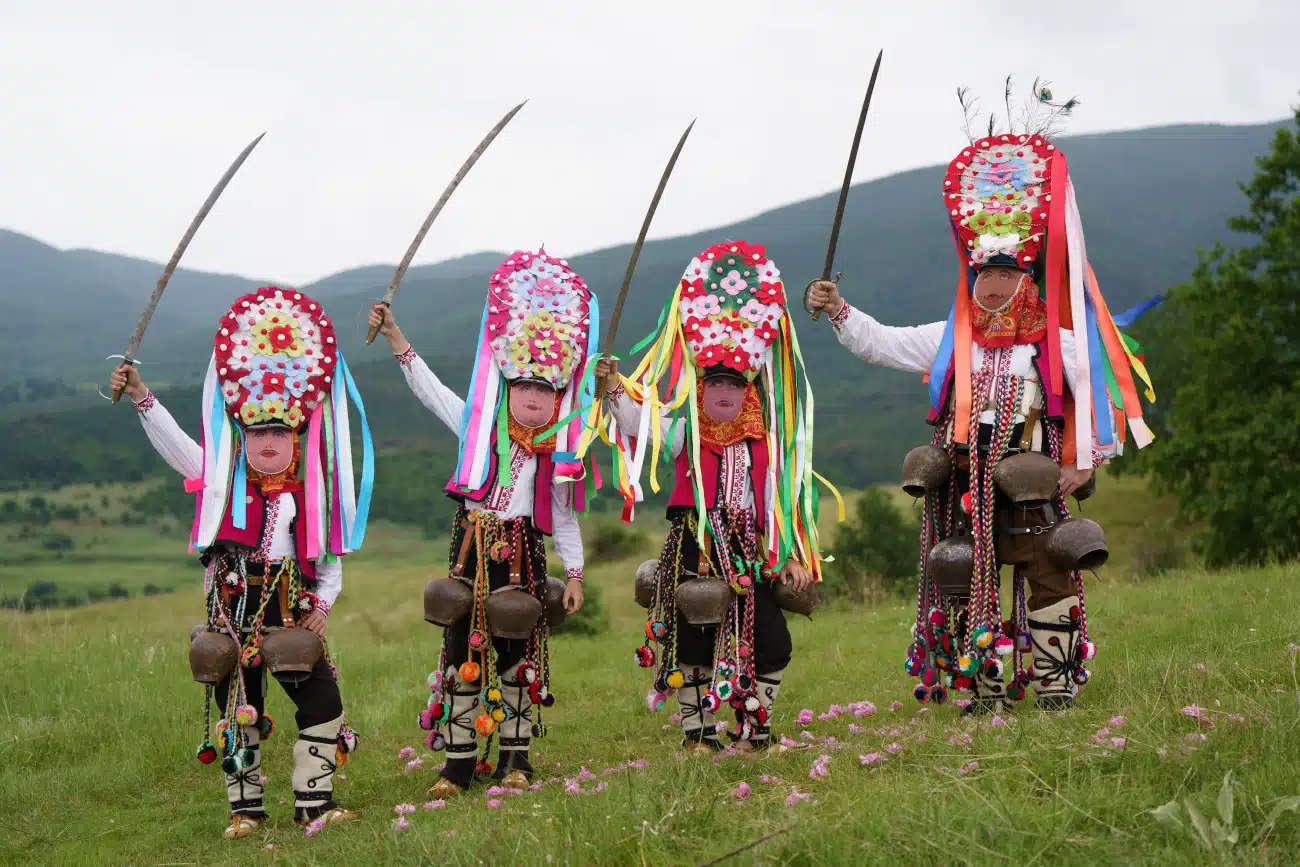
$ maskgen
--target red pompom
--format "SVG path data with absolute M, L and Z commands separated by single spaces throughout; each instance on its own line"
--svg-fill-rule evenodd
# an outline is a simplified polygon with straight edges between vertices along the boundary
M 213 763 L 217 757 L 217 750 L 211 744 L 205 744 L 196 751 L 196 757 L 202 764 L 209 765 Z

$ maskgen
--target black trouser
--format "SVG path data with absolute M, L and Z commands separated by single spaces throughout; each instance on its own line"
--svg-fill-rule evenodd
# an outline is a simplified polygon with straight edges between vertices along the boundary
M 741 606 L 754 605 L 754 670 L 756 675 L 770 674 L 787 668 L 792 655 L 792 639 L 783 612 L 777 604 L 770 584 L 757 576 L 750 576 L 755 578 L 755 590 L 741 599 Z M 718 628 L 691 626 L 678 612 L 676 625 L 677 663 L 684 668 L 688 665 L 712 665 Z M 685 568 L 692 568 L 699 562 L 699 548 L 694 534 L 683 531 L 680 561 Z M 711 554 L 711 568 L 718 575 L 718 546 L 714 544 Z
M 296 708 L 295 720 L 300 730 L 338 718 L 344 712 L 338 684 L 323 657 L 315 665 L 307 679 L 297 684 L 280 683 Z M 261 717 L 264 709 L 266 668 L 245 669 L 244 676 L 248 704 L 252 705 Z M 262 586 L 249 586 L 243 627 L 247 627 L 260 604 Z M 229 675 L 215 687 L 214 696 L 221 713 L 225 713 L 230 684 Z M 281 626 L 283 622 L 277 601 L 273 600 L 268 606 L 263 619 L 263 626 Z

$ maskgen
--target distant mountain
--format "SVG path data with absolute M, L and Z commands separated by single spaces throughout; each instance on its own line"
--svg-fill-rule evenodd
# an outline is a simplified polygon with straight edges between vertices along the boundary
M 1076 184 L 1091 257 L 1113 310 L 1118 311 L 1187 278 L 1196 260 L 1196 248 L 1230 239 L 1224 221 L 1246 208 L 1237 184 L 1248 179 L 1281 123 L 1251 126 L 1185 125 L 1062 139 Z M 15 233 L 0 233 L 0 335 L 7 349 L 0 359 L 0 384 L 25 375 L 62 376 L 70 382 L 105 378 L 104 354 L 119 352 L 161 265 L 88 251 L 60 251 Z M 941 167 L 930 167 L 854 186 L 851 192 L 836 262 L 845 296 L 887 324 L 912 324 L 944 318 L 950 305 L 958 268 L 939 192 Z M 902 454 L 923 436 L 923 389 L 916 377 L 870 368 L 837 346 L 829 326 L 795 313 L 798 330 L 817 394 L 818 461 L 855 483 L 891 477 Z M 795 308 L 803 285 L 820 271 L 836 197 L 830 193 L 769 211 L 730 226 L 648 243 L 642 253 L 616 342 L 623 352 L 649 331 L 688 260 L 710 244 L 731 237 L 765 244 L 781 270 Z M 479 253 L 409 271 L 395 307 L 404 330 L 429 364 L 457 390 L 467 378 L 487 276 L 503 254 Z M 401 388 L 400 378 L 381 346 L 363 346 L 365 309 L 391 279 L 391 264 L 346 270 L 302 289 L 329 300 L 343 347 L 362 385 L 375 389 L 371 407 L 379 437 L 393 447 L 424 446 L 445 436 Z M 183 270 L 177 274 L 141 349 L 146 379 L 180 386 L 201 377 L 214 321 L 236 293 L 266 282 Z M 628 244 L 571 257 L 571 262 L 600 297 L 607 318 L 631 249 Z

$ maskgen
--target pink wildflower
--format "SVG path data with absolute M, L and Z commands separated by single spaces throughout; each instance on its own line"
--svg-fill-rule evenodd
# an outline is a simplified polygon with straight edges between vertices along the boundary
M 401 749 L 398 755 L 399 759 L 408 759 L 413 756 L 415 751 L 412 747 L 407 746 Z
M 829 721 L 835 718 L 835 716 L 829 713 L 822 713 L 817 716 L 820 721 Z
M 1120 715 L 1113 715 L 1110 720 L 1110 725 L 1115 728 L 1122 727 L 1126 722 L 1125 716 Z
M 444 808 L 446 804 L 445 800 L 441 799 L 425 802 L 423 808 L 427 811 Z
M 569 780 L 565 782 L 564 791 L 570 795 L 577 795 L 582 793 L 580 786 L 576 781 Z
M 837 716 L 844 713 L 844 709 L 841 705 L 833 704 L 829 707 L 828 712 L 834 716 Z
M 926 733 L 918 733 L 915 739 L 917 743 L 925 743 L 927 739 Z
M 1245 723 L 1245 718 L 1238 714 L 1234 713 L 1230 713 L 1225 716 L 1230 721 L 1240 723 Z
M 487 800 L 486 803 L 489 808 L 498 808 L 504 803 L 502 799 L 493 798 Z
M 1207 714 L 1205 709 L 1193 704 L 1182 708 L 1181 713 L 1186 716 L 1193 718 L 1199 723 L 1208 728 L 1213 728 L 1214 724 Z
M 1190 743 L 1202 743 L 1208 738 L 1204 733 L 1196 732 L 1192 732 L 1185 735 L 1185 740 Z
M 833 736 L 829 736 L 825 738 L 824 743 L 828 746 L 835 746 L 837 743 L 837 739 Z
M 963 710 L 970 705 L 971 701 L 970 699 L 960 698 L 962 699 L 955 699 L 952 704 L 957 708 Z
M 409 828 L 409 824 L 405 816 L 400 816 L 394 823 L 394 829 L 400 831 L 404 831 Z
M 916 716 L 924 716 L 930 714 L 930 708 L 926 707 L 922 707 L 916 710 Z
M 1300 652 L 1300 646 L 1293 642 L 1288 644 L 1288 651 L 1291 655 L 1295 655 Z
M 535 792 L 540 790 L 546 785 L 546 781 L 539 781 L 534 783 L 529 786 L 529 791 Z
M 867 730 L 863 727 L 853 723 L 850 723 L 848 730 L 850 734 L 861 734 Z
M 799 742 L 782 735 L 780 739 L 780 744 L 786 747 L 795 747 L 800 746 Z
M 771 776 L 763 773 L 760 777 L 760 781 L 765 784 L 772 784 L 780 782 L 779 778 Z
M 669 716 L 670 722 L 677 723 L 681 722 L 682 718 L 681 713 L 676 713 Z
M 751 792 L 751 788 L 748 783 L 742 781 L 738 786 L 731 791 L 732 796 L 737 800 L 743 800 L 749 796 Z
M 268 843 L 266 847 L 267 852 L 268 851 L 275 851 L 276 846 L 272 843 Z
M 423 767 L 423 759 L 418 757 L 407 762 L 405 769 L 403 771 L 404 774 L 408 774 Z
M 967 774 L 974 770 L 978 769 L 979 765 L 979 761 L 971 761 L 957 770 L 960 775 Z
M 599 793 L 605 791 L 608 787 L 608 783 L 605 781 L 601 781 L 592 791 L 591 793 Z
M 1122 749 L 1126 746 L 1127 740 L 1125 737 L 1112 737 L 1110 741 L 1111 746 L 1116 749 Z
M 394 812 L 399 816 L 413 813 L 416 809 L 414 804 L 399 804 L 394 807 Z
M 796 787 L 792 787 L 791 794 L 787 797 L 786 802 L 787 806 L 794 807 L 798 802 L 809 799 L 811 794 L 799 792 Z
M 1002 727 L 1007 725 L 1006 721 L 1002 719 L 999 715 L 995 713 L 989 722 L 991 727 Z
M 620 773 L 623 769 L 620 767 L 606 767 L 602 772 L 601 776 L 607 776 L 614 775 Z
M 1162 759 L 1167 756 L 1167 748 L 1163 745 L 1157 749 L 1158 756 Z
M 810 725 L 814 718 L 813 711 L 809 709 L 801 709 L 798 714 L 797 719 L 797 723 L 802 726 Z
M 809 779 L 825 778 L 829 773 L 828 767 L 830 760 L 830 755 L 823 754 L 814 761 L 809 772 Z
M 873 752 L 868 754 L 859 756 L 860 764 L 865 767 L 886 761 L 886 756 L 878 752 Z
M 730 726 L 727 720 L 720 720 L 716 722 L 715 727 L 716 732 L 720 735 L 725 734 Z
M 903 706 L 901 702 L 894 700 L 896 701 L 891 702 L 890 709 L 892 712 L 896 712 L 902 708 Z
M 854 715 L 859 718 L 873 715 L 877 710 L 875 705 L 868 701 L 859 702 L 854 709 Z
M 902 751 L 903 747 L 897 743 L 890 743 L 886 748 L 887 751 L 892 754 L 896 754 Z
M 1203 663 L 1198 662 L 1193 664 L 1192 668 L 1198 672 L 1205 672 L 1206 668 Z
M 581 766 L 578 774 L 576 778 L 578 782 L 580 782 L 595 779 L 595 775 L 584 766 Z
M 800 734 L 804 740 L 815 740 L 815 737 L 810 731 L 804 730 Z

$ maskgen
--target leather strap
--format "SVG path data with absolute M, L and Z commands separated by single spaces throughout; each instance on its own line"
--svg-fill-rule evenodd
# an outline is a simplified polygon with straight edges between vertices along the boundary
M 295 622 L 292 611 L 289 604 L 289 580 L 282 580 L 278 582 L 278 592 L 282 618 L 283 623 L 286 628 L 291 628 L 295 626 Z
M 1034 407 L 1029 410 L 1024 421 L 1022 434 L 1019 443 L 1019 449 L 1026 452 L 1031 450 L 1034 433 L 1036 429 L 1039 412 L 1038 408 Z
M 463 575 L 469 553 L 473 546 L 474 540 L 473 525 L 467 520 L 463 518 L 460 521 L 461 527 L 464 528 L 464 532 L 456 563 L 452 570 L 452 575 L 458 577 Z
M 703 545 L 700 547 L 697 573 L 701 576 L 705 576 L 710 574 L 710 560 L 712 544 L 712 536 L 707 531 L 704 535 Z
M 514 547 L 511 563 L 509 578 L 511 586 L 519 587 L 521 584 L 521 576 L 523 557 L 523 549 L 526 542 L 522 533 L 517 535 L 517 541 Z

